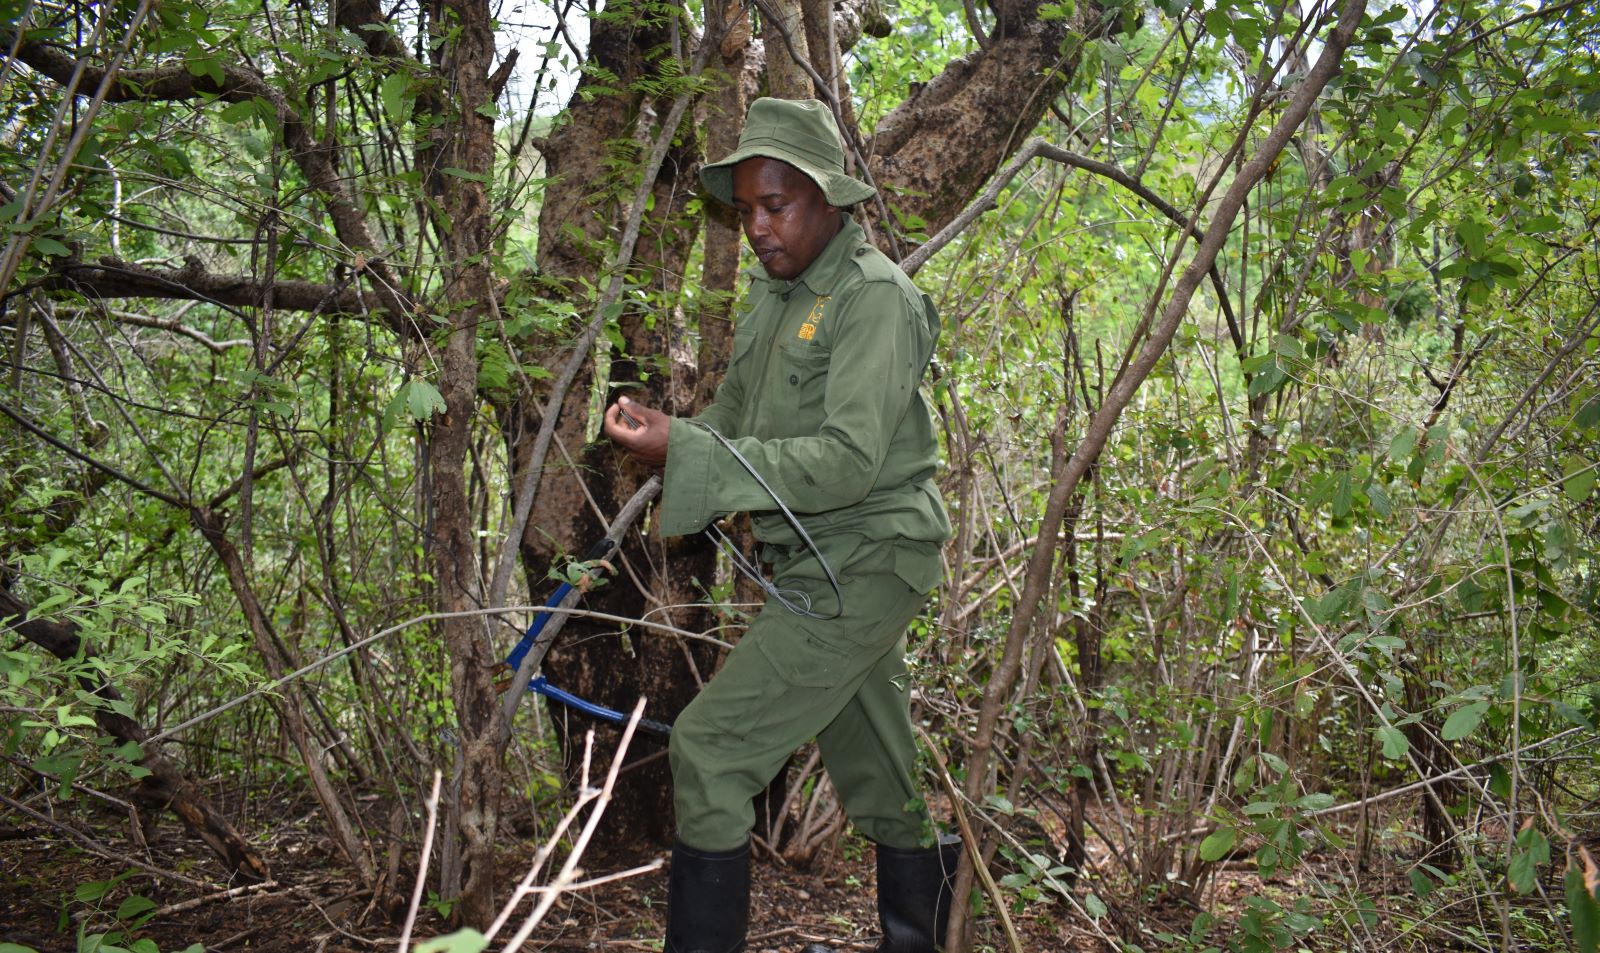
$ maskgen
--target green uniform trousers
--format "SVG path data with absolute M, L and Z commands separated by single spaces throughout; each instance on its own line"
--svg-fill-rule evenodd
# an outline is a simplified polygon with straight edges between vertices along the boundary
M 927 598 L 877 560 L 863 560 L 840 575 L 845 614 L 829 622 L 802 617 L 770 599 L 709 685 L 677 718 L 669 744 L 678 836 L 683 843 L 705 851 L 733 850 L 745 843 L 754 823 L 753 798 L 766 788 L 795 750 L 815 736 L 827 771 L 853 824 L 870 840 L 896 848 L 919 847 L 928 826 L 913 780 L 915 744 L 909 718 L 909 678 L 904 661 L 906 628 Z M 831 588 L 816 576 L 814 559 L 779 560 L 775 584 L 808 592 L 818 613 L 829 614 L 837 607 Z

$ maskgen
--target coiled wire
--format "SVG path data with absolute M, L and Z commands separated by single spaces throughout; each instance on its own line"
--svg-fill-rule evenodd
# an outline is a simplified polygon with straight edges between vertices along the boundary
M 842 617 L 844 604 L 840 585 L 831 567 L 803 525 L 751 463 L 733 445 L 730 441 L 711 426 L 696 420 L 685 421 L 707 432 L 723 446 L 769 496 L 810 553 L 817 559 L 833 592 L 838 607 L 830 614 L 823 614 L 814 610 L 810 594 L 801 590 L 782 588 L 766 578 L 758 568 L 713 521 L 704 533 L 723 551 L 733 565 L 791 613 L 820 621 L 830 621 Z

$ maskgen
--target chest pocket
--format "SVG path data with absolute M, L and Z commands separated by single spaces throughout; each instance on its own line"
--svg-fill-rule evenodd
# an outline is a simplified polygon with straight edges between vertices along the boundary
M 829 351 L 805 341 L 783 342 L 779 347 L 772 392 L 778 398 L 771 410 L 771 422 L 775 437 L 813 436 L 821 426 L 824 416 L 824 405 L 831 355 Z

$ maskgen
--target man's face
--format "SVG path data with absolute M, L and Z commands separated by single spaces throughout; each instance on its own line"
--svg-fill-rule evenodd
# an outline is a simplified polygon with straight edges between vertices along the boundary
M 755 157 L 736 163 L 732 173 L 733 200 L 749 244 L 771 278 L 784 281 L 795 279 L 814 261 L 843 225 L 840 210 L 828 205 L 821 189 L 806 175 L 787 163 L 763 157 Z

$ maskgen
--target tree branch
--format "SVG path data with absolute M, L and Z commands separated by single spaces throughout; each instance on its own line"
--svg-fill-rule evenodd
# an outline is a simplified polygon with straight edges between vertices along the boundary
M 980 216 L 996 206 L 999 194 L 1031 159 L 1043 157 L 1109 179 L 1124 187 L 1188 232 L 1197 242 L 1205 235 L 1198 223 L 1191 223 L 1183 213 L 1132 175 L 1115 166 L 1054 145 L 1036 137 L 1027 142 L 975 200 L 937 234 L 905 258 L 901 266 L 911 276 L 934 255 L 953 240 Z M 1219 269 L 1213 264 L 1208 272 L 1237 353 L 1243 358 L 1245 342 Z
M 119 323 L 136 326 L 169 331 L 195 341 L 213 353 L 221 354 L 233 348 L 249 346 L 251 342 L 247 339 L 233 339 L 218 341 L 201 331 L 183 324 L 178 319 L 167 319 L 123 311 L 107 310 L 103 312 Z M 84 313 L 90 313 L 88 308 Z
M 0 403 L 0 411 L 34 435 L 74 458 L 154 498 L 179 508 L 188 508 L 188 502 L 158 490 L 119 470 L 90 456 L 51 434 L 8 405 Z
M 274 309 L 326 313 L 362 314 L 362 297 L 345 283 L 333 285 L 301 280 L 282 280 L 269 283 L 245 274 L 216 274 L 192 266 L 179 269 L 143 267 L 111 257 L 102 257 L 97 264 L 71 262 L 58 266 L 54 273 L 31 284 L 31 288 L 55 291 L 74 291 L 94 299 L 139 298 L 199 301 L 236 309 L 258 306 L 270 285 Z M 145 326 L 181 330 L 176 321 L 169 323 L 149 323 Z M 215 351 L 215 342 L 202 342 Z
M 402 318 L 413 310 L 401 291 L 401 283 L 383 259 L 367 226 L 365 213 L 348 192 L 343 178 L 332 164 L 331 151 L 321 143 L 279 90 L 268 84 L 259 74 L 229 62 L 220 64 L 221 82 L 210 75 L 194 76 L 183 61 L 174 61 L 154 67 L 120 71 L 109 77 L 103 67 L 84 67 L 80 84 L 106 87 L 105 100 L 115 102 L 193 101 L 215 99 L 231 103 L 261 101 L 272 108 L 286 145 L 311 186 L 322 193 L 336 236 L 352 253 L 352 264 L 368 273 L 382 309 L 390 313 L 402 332 L 411 325 Z M 16 59 L 61 84 L 71 81 L 79 61 L 64 52 L 39 41 L 23 38 L 17 45 Z M 12 41 L 12 28 L 0 32 L 0 42 Z

